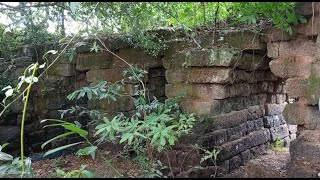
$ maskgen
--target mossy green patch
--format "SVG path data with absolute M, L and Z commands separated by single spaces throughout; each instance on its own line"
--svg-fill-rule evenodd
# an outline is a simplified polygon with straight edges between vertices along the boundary
M 306 80 L 303 85 L 304 95 L 308 100 L 308 104 L 309 103 L 313 105 L 314 105 L 318 104 L 318 100 L 320 96 L 320 78 L 319 78 L 314 75 L 309 75 L 311 76 L 307 79 Z

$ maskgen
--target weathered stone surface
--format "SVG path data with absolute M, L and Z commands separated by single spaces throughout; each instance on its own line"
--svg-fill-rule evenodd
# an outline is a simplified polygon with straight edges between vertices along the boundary
M 247 119 L 250 120 L 252 120 L 260 118 L 264 116 L 265 112 L 265 108 L 263 106 L 255 105 L 257 106 L 252 106 L 248 108 L 248 115 Z
M 247 96 L 251 93 L 249 84 L 244 83 L 240 83 L 240 84 L 227 85 L 213 84 L 167 84 L 166 87 L 166 93 L 167 97 L 175 97 L 184 95 L 189 98 L 211 99 L 224 99 L 230 97 Z
M 156 58 L 152 56 L 146 52 L 139 48 L 132 48 L 130 49 L 120 49 L 120 51 L 115 54 L 119 56 L 119 57 L 123 59 L 124 60 L 119 59 L 118 57 L 114 57 L 113 66 L 114 67 L 125 68 L 129 67 L 128 66 L 123 60 L 132 65 L 135 65 L 144 68 L 152 68 L 161 67 L 162 65 L 162 61 L 160 58 Z
M 278 42 L 273 42 L 275 43 L 268 43 L 267 46 L 267 56 L 270 58 L 275 59 L 279 57 L 280 45 L 282 44 Z
M 296 134 L 297 132 L 297 125 L 290 125 L 289 123 L 288 127 L 289 133 L 292 134 Z
M 273 115 L 274 127 L 277 127 L 281 125 L 281 123 L 280 119 L 278 115 L 275 115 L 274 117 Z
M 249 128 L 248 129 L 247 125 L 250 121 L 247 123 L 243 123 L 239 125 L 232 128 L 227 129 L 227 135 L 228 141 L 232 141 L 240 138 L 244 136 L 247 132 Z
M 31 120 L 34 120 L 31 114 L 32 113 L 26 113 L 25 120 L 25 124 L 29 124 L 29 123 L 33 121 Z M 20 125 L 21 125 L 22 119 L 22 114 L 19 114 L 17 117 L 17 123 L 15 124 Z
M 284 85 L 285 90 L 287 93 L 289 98 L 293 98 L 302 97 L 303 93 L 303 85 L 302 87 L 304 80 L 303 78 L 289 78 L 285 83 L 285 87 Z
M 278 139 L 282 139 L 288 136 L 289 136 L 289 132 L 286 123 L 285 125 L 281 125 L 277 127 L 274 127 L 270 128 L 271 139 L 272 141 L 276 141 Z
M 196 67 L 209 66 L 230 66 L 234 65 L 234 64 L 239 57 L 239 50 L 236 50 L 232 48 L 215 48 L 217 49 L 205 50 L 192 50 L 182 51 L 175 53 L 172 57 L 172 59 L 164 59 L 164 63 L 163 66 L 167 69 L 177 68 L 181 67 L 198 66 Z
M 148 74 L 151 78 L 155 77 L 159 77 L 159 76 L 163 77 L 165 76 L 165 72 L 166 70 L 162 67 L 158 68 L 150 68 Z
M 202 122 L 198 123 L 195 127 L 195 132 L 198 133 L 207 133 L 213 131 L 217 129 L 225 129 L 244 123 L 247 121 L 248 114 L 248 110 L 246 109 L 244 110 L 238 111 L 234 111 L 229 113 L 215 116 L 210 116 L 212 117 L 207 118 Z
M 242 154 L 240 154 L 241 160 L 241 164 L 242 166 L 246 165 L 249 160 L 250 160 L 250 156 L 251 154 L 249 149 L 247 150 L 246 150 L 240 153 Z
M 320 18 L 317 16 L 316 15 L 313 19 L 309 18 L 311 19 L 305 24 L 299 24 L 297 28 L 298 28 L 298 33 L 301 34 L 302 34 L 306 36 L 315 36 L 319 34 L 320 22 Z
M 206 149 L 210 149 L 220 145 L 226 142 L 227 142 L 227 131 L 226 129 L 223 129 L 208 133 L 200 137 L 199 138 L 197 142 L 201 147 L 205 147 Z
M 264 70 L 269 68 L 269 62 L 272 60 L 263 55 L 257 54 L 251 54 L 243 53 L 240 59 L 238 59 L 235 66 L 241 69 L 248 71 L 252 71 L 260 69 Z
M 113 62 L 113 55 L 107 52 L 99 52 L 97 53 L 93 53 L 79 54 L 76 61 L 76 69 L 80 71 L 92 70 L 97 69 L 103 69 L 110 68 Z
M 32 86 L 40 86 L 40 88 L 50 87 L 54 87 L 67 86 L 70 84 L 70 77 L 60 76 L 50 75 L 48 76 L 44 76 L 42 80 L 41 78 L 38 83 L 37 83 Z
M 297 139 L 291 142 L 290 151 L 291 159 L 291 163 L 292 161 L 293 165 L 300 165 L 298 166 L 302 168 L 302 167 L 307 168 L 311 170 L 317 170 L 317 174 L 320 169 L 316 166 L 320 163 L 320 150 L 320 146 L 319 142 L 320 134 L 318 130 L 316 131 L 310 130 L 306 130 L 302 132 L 301 132 Z M 311 177 L 310 174 L 306 177 Z M 297 173 L 291 172 L 292 173 L 296 174 Z
M 318 78 L 313 75 L 310 76 L 310 77 L 306 79 L 300 78 L 289 78 L 286 82 L 285 88 L 287 93 L 288 93 L 289 98 L 299 98 L 303 97 L 306 98 L 306 103 L 309 105 L 317 105 L 320 95 L 319 89 L 320 87 L 320 83 L 319 78 Z
M 251 148 L 250 151 L 251 152 L 250 157 L 253 159 L 257 158 L 259 156 L 266 154 L 266 149 L 265 144 L 261 144 L 261 145 Z
M 268 53 L 267 55 L 269 58 L 276 59 L 280 57 L 289 56 L 293 54 L 307 55 L 308 56 L 315 57 L 319 57 L 317 50 L 317 47 L 313 40 L 306 40 L 305 38 L 301 37 L 294 41 L 278 42 L 268 43 Z
M 266 43 L 270 42 L 283 41 L 287 41 L 293 39 L 297 34 L 296 28 L 293 28 L 293 32 L 291 36 L 288 32 L 274 28 L 269 28 L 263 31 L 264 35 L 260 35 L 262 36 L 260 37 L 261 41 Z
M 239 139 L 234 141 L 228 142 L 224 144 L 219 147 L 221 150 L 217 157 L 217 161 L 220 162 L 230 158 L 244 151 L 250 147 L 250 141 L 247 137 L 243 137 Z
M 270 140 L 270 134 L 269 130 L 265 129 L 262 129 L 258 131 L 255 131 L 251 133 L 247 136 L 248 140 L 249 138 L 251 142 L 250 141 L 250 146 L 247 148 L 251 148 L 251 147 L 260 145 L 266 143 Z
M 266 101 L 266 95 L 262 94 L 258 94 L 260 95 L 254 95 L 246 97 L 238 97 L 219 100 L 221 104 L 220 107 L 221 113 L 227 113 L 233 111 L 237 111 L 245 109 L 251 107 L 249 106 L 261 105 L 265 103 Z M 218 113 L 220 111 L 214 112 L 216 111 L 212 111 L 212 113 L 213 115 Z M 249 119 L 252 117 L 248 116 L 248 120 Z M 216 110 L 220 110 L 218 109 L 213 109 Z
M 286 102 L 286 94 L 276 94 L 276 102 L 277 104 L 281 104 Z
M 310 16 L 314 13 L 315 14 L 319 13 L 319 3 L 317 2 L 295 2 L 295 13 L 299 15 L 306 16 Z
M 182 100 L 179 104 L 181 109 L 184 111 L 192 112 L 195 113 L 199 115 L 206 115 L 211 114 L 212 110 L 212 109 L 216 111 L 216 113 L 219 113 L 220 111 L 220 102 L 217 100 L 207 100 L 209 101 L 201 100 Z M 167 93 L 166 95 L 168 96 Z
M 65 55 L 63 54 L 58 57 L 58 54 L 51 54 L 47 56 L 48 59 L 51 64 L 54 60 L 55 61 L 54 64 L 74 64 L 76 63 L 77 55 L 73 56 L 73 58 L 71 59 Z M 50 64 L 45 64 L 48 65 Z
M 187 78 L 187 70 L 182 68 L 177 68 L 175 69 L 170 69 L 166 70 L 165 75 L 167 82 L 171 84 L 174 84 L 186 82 Z
M 233 157 L 229 160 L 230 166 L 230 172 L 231 172 L 236 169 L 239 168 L 242 162 L 241 163 L 241 158 L 239 156 L 235 156 Z
M 50 67 L 52 68 L 49 68 L 47 72 L 49 76 L 50 75 L 65 76 L 74 76 L 76 74 L 75 70 L 75 66 L 72 64 L 54 64 Z
M 140 82 L 137 80 L 131 80 L 127 78 L 132 75 L 127 74 L 126 76 L 123 76 L 123 70 L 126 70 L 122 68 L 113 68 L 111 69 L 103 69 L 91 70 L 86 73 L 88 83 L 89 82 L 97 82 L 103 80 L 109 82 L 113 82 L 120 81 L 125 78 L 125 82 L 130 83 L 136 83 Z M 143 77 L 143 81 L 148 82 L 148 76 Z
M 282 112 L 287 104 L 288 103 L 285 103 L 281 104 L 267 104 L 265 105 L 266 111 L 266 115 L 275 115 L 282 114 Z
M 229 31 L 224 31 L 223 30 L 224 34 L 221 39 L 223 40 L 215 40 L 214 46 L 217 45 L 225 44 L 242 50 L 260 50 L 264 51 L 265 49 L 265 44 L 261 43 L 259 40 L 259 35 L 258 35 L 251 31 L 227 30 Z M 196 37 L 199 41 L 201 47 L 205 48 L 212 47 L 212 41 L 213 37 L 212 33 L 208 33 L 204 34 L 201 34 Z
M 256 131 L 251 133 L 247 136 L 241 138 L 237 140 L 230 142 L 228 142 L 220 146 L 221 150 L 219 154 L 218 155 L 218 161 L 222 161 L 230 158 L 241 152 L 245 151 L 245 150 L 250 148 L 254 146 L 261 145 L 262 147 L 262 144 L 265 151 L 264 143 L 268 142 L 270 139 L 270 132 L 267 130 L 259 130 L 261 131 Z
M 274 127 L 274 123 L 273 116 L 265 116 L 263 119 L 265 129 L 266 128 Z
M 88 101 L 88 107 L 94 109 L 99 109 L 107 111 L 129 111 L 134 109 L 134 102 L 132 97 L 121 97 L 117 99 L 117 101 L 108 100 L 104 99 L 100 100 L 94 100 Z
M 173 54 L 179 51 L 180 51 L 192 48 L 193 46 L 191 41 L 183 39 L 173 39 L 175 40 L 166 41 L 165 44 L 167 45 L 167 49 L 163 51 L 165 52 L 162 53 L 166 56 L 163 58 L 167 58 L 170 59 Z
M 319 88 L 320 90 L 320 80 L 319 78 L 314 76 L 315 75 L 311 75 L 308 79 L 305 80 L 302 84 L 303 95 L 302 96 L 306 98 L 308 106 L 309 105 L 317 105 L 319 101 L 320 93 Z
M 177 84 L 173 85 L 171 84 L 167 84 L 166 87 L 166 96 L 170 98 L 178 97 L 179 96 L 184 95 L 189 98 L 213 99 L 223 99 L 229 97 L 229 91 L 228 86 L 221 85 L 217 84 Z
M 193 67 L 191 68 L 178 68 L 170 69 L 166 71 L 166 78 L 168 82 L 168 83 L 175 84 L 184 82 L 201 83 L 214 83 L 223 84 L 232 83 L 243 82 L 248 81 L 249 78 L 253 79 L 250 81 L 258 81 L 256 80 L 252 80 L 256 78 L 255 74 L 251 75 L 242 70 L 235 70 L 231 68 L 211 67 L 203 67 L 201 68 L 197 67 Z
M 11 104 L 8 108 L 12 113 L 22 113 L 24 105 L 24 101 L 23 103 L 21 99 L 23 98 L 21 98 Z M 27 108 L 27 112 L 29 112 L 33 110 L 34 108 L 34 107 L 31 101 L 28 101 Z
M 252 73 L 247 73 L 246 71 L 242 70 L 234 70 L 233 74 L 232 75 L 232 82 L 231 80 L 232 84 L 234 81 L 235 83 L 242 82 L 247 82 L 247 80 L 249 84 L 250 82 L 250 80 L 256 78 L 255 75 L 257 71 L 256 71 Z
M 16 156 L 19 154 L 20 146 L 19 141 L 20 143 L 20 127 L 16 126 L 0 126 L 0 144 L 9 143 L 9 144 L 5 149 L 4 147 L 3 151 L 11 154 Z M 27 155 L 28 150 L 26 150 L 25 152 Z M 26 148 L 28 148 L 27 144 L 26 146 L 25 144 Z
M 246 127 L 248 134 L 254 131 L 255 130 L 254 127 L 254 121 L 249 121 L 245 124 L 248 125 Z
M 263 119 L 264 118 L 261 118 L 254 120 L 254 130 L 258 131 L 259 130 L 264 128 Z
M 198 83 L 219 83 L 223 84 L 232 82 L 232 75 L 233 69 L 231 68 L 217 68 L 219 67 L 212 68 L 208 67 L 205 67 L 201 68 L 189 68 L 187 71 L 187 79 L 189 82 Z
M 283 115 L 288 123 L 290 124 L 297 125 L 304 125 L 306 128 L 311 129 L 316 129 L 320 128 L 316 125 L 320 123 L 320 113 L 317 106 L 307 106 L 306 103 L 301 100 L 301 101 L 296 102 L 288 104 L 285 108 L 283 112 Z
M 234 84 L 230 86 L 230 92 L 229 97 L 247 96 L 249 96 L 251 92 L 250 85 L 246 83 L 241 83 L 237 84 Z
M 16 126 L 0 126 L 0 143 L 1 145 L 5 143 L 9 143 L 14 140 L 19 138 L 20 132 L 20 128 Z
M 291 55 L 289 56 L 283 56 L 277 59 L 270 62 L 270 68 L 273 73 L 277 76 L 283 78 L 289 78 L 296 77 L 307 78 L 310 76 L 311 70 L 311 64 L 313 60 L 313 57 L 305 55 Z

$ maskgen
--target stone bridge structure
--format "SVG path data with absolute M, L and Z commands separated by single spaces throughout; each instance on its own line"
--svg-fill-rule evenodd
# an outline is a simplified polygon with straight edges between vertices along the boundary
M 196 144 L 207 150 L 220 149 L 216 162 L 218 169 L 217 175 L 222 176 L 246 164 L 249 160 L 266 153 L 272 143 L 281 140 L 285 146 L 290 146 L 291 159 L 290 168 L 292 177 L 316 177 L 320 171 L 319 145 L 320 141 L 320 129 L 317 125 L 320 119 L 320 114 L 318 106 L 320 92 L 319 88 L 320 84 L 319 38 L 320 20 L 318 12 L 318 3 L 300 3 L 296 11 L 308 19 L 308 23 L 296 25 L 291 35 L 273 28 L 266 29 L 261 33 L 247 29 L 235 30 L 222 30 L 219 36 L 210 31 L 198 31 L 193 40 L 180 31 L 159 30 L 154 32 L 168 47 L 156 58 L 141 49 L 124 42 L 120 38 L 110 37 L 103 38 L 104 43 L 111 51 L 131 64 L 139 66 L 149 72 L 145 80 L 150 98 L 154 96 L 163 101 L 180 96 L 180 105 L 182 110 L 196 113 L 199 118 L 193 132 L 181 138 L 176 146 L 167 152 L 173 172 L 177 177 L 209 177 L 216 172 L 216 164 L 210 160 L 201 163 L 202 169 L 188 171 L 193 166 L 199 164 L 203 152 L 191 147 Z M 90 47 L 82 46 L 76 49 L 76 55 L 70 62 L 68 58 L 61 57 L 39 82 L 34 85 L 28 111 L 26 130 L 26 151 L 36 152 L 41 151 L 40 147 L 43 142 L 59 134 L 63 133 L 63 129 L 43 129 L 40 120 L 48 118 L 60 118 L 59 110 L 67 109 L 75 104 L 104 111 L 112 115 L 119 112 L 133 114 L 135 93 L 137 82 L 126 82 L 125 90 L 129 96 L 121 98 L 115 102 L 103 101 L 89 101 L 85 99 L 69 102 L 65 96 L 81 87 L 94 85 L 101 80 L 112 82 L 122 79 L 122 71 L 128 66 L 115 56 L 104 52 L 90 52 Z M 0 143 L 10 142 L 9 152 L 19 152 L 19 127 L 21 123 L 22 103 L 18 100 L 0 120 Z M 29 63 L 43 60 L 37 56 L 53 47 L 40 47 L 38 52 L 26 51 L 21 53 L 22 58 L 16 62 L 1 62 L 0 72 L 15 81 Z M 87 116 L 68 116 L 64 119 L 72 121 L 76 119 L 86 125 L 90 120 Z M 156 155 L 165 164 L 169 163 L 167 157 L 163 154 Z M 72 137 L 62 143 L 73 142 L 79 137 Z M 10 65 L 14 68 L 10 72 L 5 67 Z M 50 147 L 56 147 L 53 142 Z M 52 56 L 50 62 L 56 57 Z

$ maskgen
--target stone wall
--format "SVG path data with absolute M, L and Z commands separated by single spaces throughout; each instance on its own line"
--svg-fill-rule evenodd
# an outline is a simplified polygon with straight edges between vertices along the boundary
M 284 33 L 276 38 L 268 41 L 268 56 L 273 59 L 270 63 L 270 68 L 274 74 L 285 79 L 285 90 L 288 96 L 290 103 L 284 108 L 284 116 L 289 124 L 293 124 L 297 125 L 297 139 L 293 141 L 290 150 L 291 161 L 289 165 L 291 177 L 318 177 L 320 169 L 319 152 L 320 152 L 319 145 L 319 131 L 318 123 L 320 119 L 319 104 L 320 75 L 319 66 L 319 28 L 320 23 L 319 14 L 319 3 L 301 2 L 296 9 L 299 14 L 305 16 L 309 21 L 305 24 L 300 24 L 295 27 L 292 35 Z
M 212 34 L 208 33 L 204 33 L 197 36 L 202 49 L 193 49 L 195 48 L 184 49 L 175 53 L 170 57 L 164 58 L 164 66 L 166 69 L 166 78 L 168 82 L 166 86 L 166 94 L 168 98 L 181 97 L 180 107 L 184 110 L 194 112 L 204 118 L 204 121 L 197 124 L 192 138 L 189 137 L 190 144 L 196 144 L 208 150 L 219 149 L 221 150 L 217 157 L 217 163 L 221 168 L 221 173 L 228 173 L 245 164 L 250 159 L 265 153 L 271 143 L 278 139 L 283 141 L 288 146 L 290 141 L 295 138 L 295 126 L 290 126 L 290 130 L 282 114 L 282 111 L 287 103 L 287 97 L 283 87 L 283 80 L 272 73 L 269 68 L 269 63 L 271 59 L 266 56 L 267 51 L 266 44 L 262 41 L 268 37 L 256 35 L 255 33 L 245 30 L 243 31 L 223 31 L 224 37 L 217 41 L 212 46 Z M 209 172 L 214 169 L 212 161 L 204 165 Z M 179 168 L 179 159 L 177 165 Z
M 101 110 L 111 115 L 120 112 L 132 115 L 134 107 L 133 99 L 138 82 L 126 81 L 125 90 L 128 96 L 120 98 L 116 102 L 108 101 L 89 101 L 82 99 L 75 101 L 67 101 L 66 96 L 71 92 L 84 86 L 94 85 L 101 80 L 112 82 L 122 79 L 122 71 L 129 66 L 119 58 L 121 58 L 134 65 L 146 70 L 149 74 L 142 80 L 146 81 L 150 99 L 153 95 L 161 101 L 179 96 L 182 110 L 194 112 L 200 117 L 194 129 L 194 133 L 182 138 L 176 146 L 165 155 L 161 153 L 157 155 L 164 164 L 168 165 L 168 156 L 175 175 L 192 177 L 196 174 L 202 177 L 209 177 L 215 168 L 211 161 L 207 161 L 201 165 L 206 168 L 199 172 L 186 173 L 189 167 L 198 164 L 203 153 L 202 151 L 190 149 L 189 145 L 198 145 L 206 150 L 220 149 L 217 159 L 220 173 L 224 174 L 233 171 L 241 165 L 245 165 L 248 160 L 265 153 L 271 143 L 280 138 L 287 146 L 291 140 L 295 138 L 295 126 L 287 126 L 285 118 L 281 114 L 288 100 L 281 76 L 271 72 L 269 66 L 272 57 L 269 51 L 267 56 L 267 44 L 269 36 L 261 36 L 248 30 L 225 30 L 220 33 L 224 36 L 215 37 L 214 42 L 212 33 L 207 31 L 198 33 L 194 39 L 187 39 L 183 33 L 163 30 L 157 32 L 159 38 L 166 42 L 168 48 L 157 57 L 153 57 L 139 48 L 127 44 L 116 38 L 104 38 L 105 45 L 117 56 L 104 52 L 92 53 L 87 45 L 76 48 L 77 55 L 70 61 L 66 57 L 61 57 L 39 82 L 35 84 L 33 90 L 26 135 L 29 140 L 29 146 L 32 151 L 39 151 L 41 143 L 50 138 L 64 131 L 60 129 L 43 129 L 40 120 L 48 118 L 60 118 L 59 111 L 75 105 L 79 105 Z M 6 137 L 10 128 L 15 128 L 18 136 L 19 127 L 18 121 L 22 108 L 7 114 L 0 125 L 0 137 Z M 89 117 L 69 116 L 67 120 L 79 120 L 86 126 Z M 0 138 L 0 143 L 15 139 L 16 137 Z M 66 141 L 74 141 L 78 137 L 75 137 Z M 49 61 L 53 60 L 56 56 L 50 56 Z M 16 74 L 22 74 L 17 69 Z M 15 123 L 10 124 L 11 118 Z

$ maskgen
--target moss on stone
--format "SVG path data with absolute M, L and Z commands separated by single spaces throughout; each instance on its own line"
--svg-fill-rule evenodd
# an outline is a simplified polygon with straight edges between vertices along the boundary
M 308 103 L 314 105 L 318 104 L 318 100 L 320 95 L 320 78 L 319 78 L 314 75 L 310 75 L 310 76 L 303 84 L 304 96 L 308 99 Z

